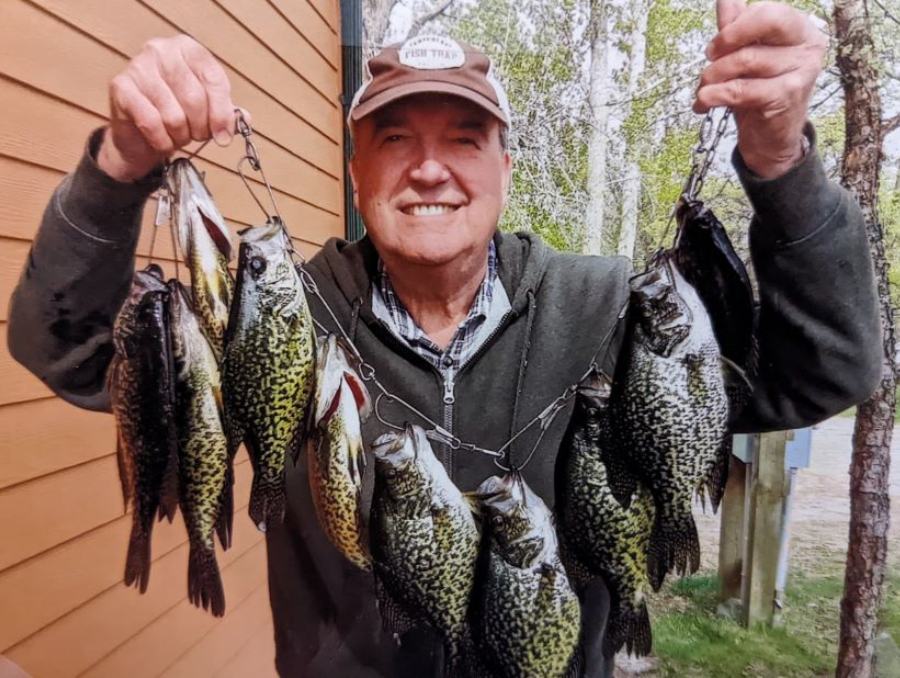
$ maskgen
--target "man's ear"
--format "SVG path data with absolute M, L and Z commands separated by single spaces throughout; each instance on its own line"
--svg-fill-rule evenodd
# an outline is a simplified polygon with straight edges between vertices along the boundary
M 513 164 L 512 157 L 509 151 L 504 151 L 503 164 L 503 177 L 502 181 L 503 195 L 503 206 L 505 207 L 508 200 L 510 187 L 511 183 L 512 165 Z

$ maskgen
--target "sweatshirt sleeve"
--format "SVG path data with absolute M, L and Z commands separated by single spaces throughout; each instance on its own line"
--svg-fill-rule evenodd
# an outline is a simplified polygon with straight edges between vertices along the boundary
M 766 181 L 747 168 L 736 149 L 733 162 L 755 213 L 750 228 L 750 249 L 759 288 L 759 370 L 753 381 L 752 400 L 733 423 L 736 432 L 800 428 L 820 421 L 866 399 L 876 388 L 881 376 L 881 330 L 875 282 L 863 215 L 852 195 L 828 179 L 818 155 L 812 126 L 807 124 L 806 133 L 812 144 L 803 160 L 783 176 Z
M 105 374 L 113 353 L 111 333 L 113 321 L 128 292 L 134 269 L 134 258 L 143 208 L 148 197 L 161 183 L 161 173 L 157 171 L 134 183 L 119 183 L 104 173 L 94 161 L 104 131 L 102 127 L 91 134 L 85 152 L 75 172 L 65 177 L 50 199 L 10 302 L 8 340 L 11 355 L 39 378 L 58 395 L 77 406 L 94 410 L 109 410 L 109 398 L 105 386 Z

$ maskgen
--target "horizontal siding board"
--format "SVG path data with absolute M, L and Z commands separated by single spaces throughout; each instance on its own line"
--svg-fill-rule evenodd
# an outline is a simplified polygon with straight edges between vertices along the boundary
M 243 26 L 209 0 L 197 0 L 187 3 L 177 0 L 141 0 L 142 3 L 162 15 L 181 30 L 191 35 L 206 46 L 224 62 L 229 64 L 271 96 L 296 112 L 326 136 L 336 142 L 340 140 L 340 125 L 339 88 L 335 82 L 331 91 L 321 92 L 296 74 L 269 51 L 249 42 L 250 37 Z
M 334 32 L 317 12 L 304 0 L 268 0 L 294 29 L 306 39 L 335 67 L 339 67 L 341 53 L 340 42 Z
M 45 11 L 13 0 L 3 6 L 3 15 L 12 20 L 21 17 L 30 28 L 23 34 L 16 35 L 12 28 L 0 28 L 0 34 L 6 42 L 0 44 L 0 72 L 90 110 L 105 119 L 108 113 L 108 87 L 111 77 L 121 71 L 130 55 L 136 54 L 149 38 L 177 33 L 176 29 L 145 7 L 132 0 L 123 0 L 112 13 L 102 0 L 83 0 L 76 5 L 64 0 L 37 0 Z M 258 130 L 260 153 L 265 158 L 287 152 L 296 167 L 294 173 L 312 178 L 315 171 L 333 179 L 341 175 L 342 159 L 340 147 L 329 134 L 307 123 L 244 77 L 226 66 L 235 102 L 258 114 L 253 122 Z M 235 161 L 235 148 L 224 149 L 210 143 L 201 155 L 231 166 Z M 49 31 L 59 40 L 39 41 L 29 39 L 39 31 Z M 87 35 L 71 29 L 63 21 L 82 29 Z M 278 138 L 283 148 L 279 148 L 268 139 Z M 59 69 L 60 60 L 73 66 Z M 281 177 L 273 172 L 272 180 L 277 184 Z M 277 132 L 290 129 L 290 134 Z
M 0 615 L 0 652 L 21 641 L 108 589 L 120 583 L 123 575 L 124 562 L 132 521 L 131 514 L 124 514 L 114 521 L 83 534 L 19 565 L 0 572 L 0 600 L 17 614 Z M 256 538 L 257 532 L 246 514 L 252 478 L 252 467 L 242 448 L 235 460 L 235 544 Z M 156 524 L 153 531 L 152 558 L 156 561 L 187 541 L 183 520 L 179 513 L 172 524 L 165 521 Z M 152 568 L 148 595 L 155 595 L 157 577 Z
M 117 518 L 124 513 L 122 494 L 115 455 L 111 454 L 76 467 L 0 491 L 0 515 L 10 517 L 0 522 L 0 570 L 15 564 Z M 107 446 L 114 449 L 114 441 L 108 441 Z
M 340 30 L 339 19 L 339 11 L 338 0 L 296 0 L 299 2 L 307 1 L 335 33 L 339 34 Z
M 8 324 L 0 321 L 0 383 L 2 387 L 0 391 L 0 405 L 30 401 L 53 396 L 53 392 L 25 368 L 13 359 L 9 352 L 7 338 Z M 0 554 L 5 546 L 0 540 Z
M 89 132 L 106 121 L 100 116 L 59 102 L 37 91 L 8 80 L 0 79 L 0 100 L 9 101 L 0 126 L 0 155 L 21 159 L 29 163 L 66 172 L 74 170 L 83 153 Z M 335 190 L 324 191 L 316 205 L 275 189 L 275 196 L 286 223 L 300 225 L 307 240 L 320 243 L 333 234 L 341 232 L 339 182 L 329 180 Z M 259 208 L 248 193 L 238 173 L 231 169 L 197 158 L 194 165 L 206 174 L 206 182 L 223 215 L 243 223 L 258 223 L 263 217 Z M 264 195 L 265 185 L 254 179 L 250 182 L 257 194 Z
M 160 674 L 163 678 L 196 678 L 200 676 L 209 676 L 228 665 L 235 649 L 240 647 L 259 630 L 270 625 L 272 616 L 267 587 L 265 583 L 241 603 L 241 607 L 226 615 L 224 619 L 201 638 L 180 657 Z M 258 672 L 254 671 L 250 675 L 256 676 Z
M 34 675 L 43 678 L 67 677 L 81 673 L 139 632 L 155 619 L 179 603 L 185 596 L 188 545 L 184 544 L 153 563 L 153 594 L 139 595 L 132 589 L 121 584 L 107 590 L 5 652 L 8 657 Z M 253 548 L 259 548 L 264 538 L 258 533 L 254 539 L 242 539 L 226 552 L 219 552 L 218 561 L 222 570 Z
M 258 543 L 227 567 L 222 569 L 222 575 L 228 609 L 225 616 L 219 620 L 200 610 L 185 599 L 157 618 L 80 675 L 86 678 L 153 678 L 161 673 L 165 668 L 199 641 L 213 628 L 230 620 L 232 616 L 241 623 L 247 620 L 242 614 L 243 605 L 256 591 L 265 590 L 266 574 L 266 558 L 265 543 L 257 536 Z M 201 670 L 193 676 L 211 675 L 212 666 Z
M 115 439 L 115 423 L 111 415 L 78 409 L 57 397 L 0 407 L 0 488 L 17 484 L 108 455 L 113 448 L 108 444 Z
M 285 62 L 292 70 L 308 79 L 313 79 L 313 84 L 321 91 L 325 92 L 331 101 L 337 101 L 340 94 L 341 85 L 338 69 L 321 54 L 302 36 L 298 39 L 297 31 L 289 24 L 267 0 L 213 0 L 256 37 L 259 43 Z
M 228 662 L 223 668 L 215 673 L 215 678 L 245 678 L 250 675 L 256 678 L 277 678 L 274 662 L 275 655 L 274 632 L 272 623 L 270 622 L 255 632 L 248 641 Z

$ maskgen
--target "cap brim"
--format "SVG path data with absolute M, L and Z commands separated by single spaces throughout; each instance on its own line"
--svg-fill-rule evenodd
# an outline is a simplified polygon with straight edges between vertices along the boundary
M 433 93 L 454 95 L 473 102 L 495 116 L 504 124 L 509 126 L 510 122 L 499 106 L 483 95 L 468 88 L 450 83 L 435 81 L 419 81 L 387 89 L 355 107 L 350 113 L 350 119 L 355 122 L 394 101 L 419 93 Z

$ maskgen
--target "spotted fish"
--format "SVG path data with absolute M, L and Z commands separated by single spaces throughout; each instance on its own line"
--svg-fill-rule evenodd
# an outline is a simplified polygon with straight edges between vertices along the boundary
M 254 469 L 249 511 L 250 517 L 260 530 L 265 531 L 267 522 L 282 520 L 285 508 L 284 491 L 286 460 L 289 454 L 296 459 L 305 434 L 315 377 L 315 337 L 312 320 L 299 274 L 289 255 L 287 237 L 280 221 L 273 219 L 264 225 L 247 229 L 241 233 L 237 283 L 227 331 L 223 368 L 226 426 L 230 454 L 234 454 L 240 443 L 246 443 Z
M 482 659 L 492 675 L 507 678 L 556 678 L 573 674 L 580 631 L 580 605 L 562 564 L 551 512 L 517 473 L 511 473 L 501 477 L 493 476 L 484 481 L 474 494 L 480 504 L 485 527 L 485 553 L 474 603 L 475 637 Z
M 193 312 L 185 288 L 173 279 L 169 284 L 171 297 L 170 322 L 176 373 L 176 423 L 179 437 L 180 503 L 189 537 L 188 592 L 191 603 L 212 611 L 215 616 L 223 616 L 225 609 L 225 599 L 214 547 L 214 535 L 217 530 L 224 547 L 230 542 L 230 516 L 225 513 L 230 507 L 226 499 L 231 490 L 227 482 L 230 461 L 222 421 L 222 398 L 220 378 L 216 360 Z
M 424 622 L 438 630 L 446 640 L 449 666 L 457 668 L 468 638 L 467 610 L 474 582 L 479 540 L 478 530 L 468 501 L 450 479 L 445 469 L 436 458 L 424 431 L 420 427 L 408 425 L 404 431 L 386 433 L 374 441 L 372 451 L 375 462 L 375 484 L 370 519 L 370 544 L 382 612 L 387 627 L 398 632 L 411 625 Z
M 148 587 L 151 562 L 151 535 L 157 512 L 171 521 L 177 509 L 178 443 L 174 424 L 175 406 L 174 367 L 168 327 L 169 291 L 162 279 L 162 270 L 152 264 L 146 270 L 135 272 L 130 292 L 114 324 L 113 341 L 115 352 L 107 376 L 112 408 L 117 423 L 119 468 L 126 505 L 133 504 L 132 525 L 127 554 L 124 580 L 127 585 L 135 585 L 143 593 Z
M 568 548 L 563 560 L 570 575 L 583 586 L 596 577 L 601 577 L 609 590 L 611 601 L 603 648 L 605 657 L 611 657 L 624 646 L 631 653 L 642 656 L 650 653 L 652 641 L 646 597 L 650 590 L 647 569 L 647 551 L 653 523 L 654 509 L 652 496 L 640 482 L 628 508 L 624 508 L 612 495 L 601 453 L 612 381 L 602 373 L 594 372 L 578 390 L 573 418 L 561 449 L 557 496 L 560 538 Z
M 685 281 L 667 253 L 660 254 L 646 271 L 631 280 L 632 323 L 627 356 L 621 361 L 609 407 L 610 421 L 609 450 L 605 450 L 610 486 L 617 500 L 627 508 L 637 488 L 633 476 L 622 471 L 626 464 L 652 493 L 655 506 L 655 520 L 648 553 L 648 569 L 652 586 L 658 589 L 668 571 L 693 572 L 699 567 L 700 553 L 698 537 L 691 510 L 691 499 L 699 483 L 708 477 L 727 431 L 728 403 L 718 345 L 707 313 L 694 288 Z
M 677 207 L 678 233 L 673 254 L 678 267 L 687 282 L 695 288 L 710 316 L 714 333 L 727 366 L 725 374 L 730 414 L 732 421 L 749 401 L 752 392 L 751 383 L 758 369 L 757 320 L 752 286 L 746 268 L 736 252 L 722 224 L 708 207 L 699 201 L 681 201 Z M 709 497 L 713 510 L 717 510 L 723 496 L 731 453 L 732 436 L 726 436 L 717 455 L 717 460 L 709 475 L 697 488 L 701 498 Z
M 190 272 L 193 308 L 199 318 L 201 327 L 213 350 L 217 360 L 221 360 L 224 336 L 228 320 L 233 284 L 228 267 L 232 251 L 229 230 L 216 206 L 199 173 L 187 157 L 173 160 L 167 171 L 170 190 L 172 195 L 172 214 L 181 254 Z
M 335 547 L 349 560 L 362 569 L 371 570 L 371 559 L 363 530 L 361 503 L 362 477 L 365 460 L 361 430 L 361 421 L 367 418 L 372 410 L 368 392 L 362 380 L 350 365 L 343 347 L 334 335 L 328 335 L 318 350 L 315 405 L 315 433 L 308 451 L 309 478 L 311 494 L 320 525 Z

